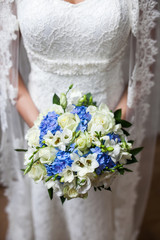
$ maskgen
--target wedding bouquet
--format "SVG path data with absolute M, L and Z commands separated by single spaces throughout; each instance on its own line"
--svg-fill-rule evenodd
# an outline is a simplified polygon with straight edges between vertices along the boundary
M 84 94 L 80 91 L 73 88 L 72 84 L 66 93 L 62 93 L 60 97 L 55 94 L 53 98 L 53 103 L 51 107 L 44 112 L 39 114 L 38 119 L 34 122 L 34 126 L 27 131 L 26 138 L 28 145 L 28 149 L 26 150 L 24 164 L 26 168 L 22 170 L 37 183 L 41 181 L 45 184 L 48 189 L 49 195 L 52 200 L 54 192 L 57 194 L 63 203 L 66 199 L 81 198 L 86 198 L 92 186 L 95 191 L 104 189 L 111 190 L 110 185 L 118 174 L 124 174 L 125 171 L 131 171 L 125 165 L 137 162 L 135 155 L 143 149 L 141 148 L 132 149 L 133 141 L 126 139 L 130 135 L 124 128 L 130 127 L 131 123 L 121 119 L 121 109 L 114 112 L 110 111 L 106 104 L 101 103 L 98 107 L 93 100 L 91 93 Z

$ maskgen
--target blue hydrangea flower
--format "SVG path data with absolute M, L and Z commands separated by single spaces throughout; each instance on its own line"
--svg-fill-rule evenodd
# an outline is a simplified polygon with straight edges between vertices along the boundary
M 57 114 L 53 111 L 54 112 L 47 112 L 49 113 L 45 116 L 44 117 L 40 124 L 39 128 L 40 130 L 40 135 L 39 140 L 40 146 L 43 146 L 42 141 L 43 141 L 43 137 L 47 134 L 48 131 L 51 131 L 52 134 L 54 134 L 59 130 L 60 132 L 61 128 L 58 123 L 58 119 L 59 115 Z
M 75 106 L 75 107 L 72 112 L 73 114 L 77 114 L 79 116 L 80 120 L 80 122 L 76 130 L 77 131 L 81 130 L 83 133 L 86 129 L 87 131 L 88 123 L 91 119 L 91 117 L 90 113 L 86 111 L 87 109 L 87 107 L 83 106 Z
M 119 144 L 121 141 L 120 136 L 117 134 L 113 133 L 110 133 L 106 135 L 109 136 L 110 140 L 113 140 L 118 142 Z
M 62 172 L 64 168 L 68 167 L 66 166 L 71 166 L 73 161 L 70 156 L 70 153 L 68 152 L 63 151 L 59 151 L 56 155 L 56 157 L 54 161 L 54 162 L 49 165 L 48 164 L 44 165 L 46 166 L 47 174 L 49 176 L 53 176 L 57 174 Z
M 103 170 L 107 167 L 110 168 L 112 168 L 117 165 L 112 161 L 111 155 L 110 157 L 107 152 L 105 152 L 103 153 L 99 147 L 94 147 L 96 148 L 91 148 L 91 152 L 93 153 L 97 153 L 97 160 L 99 164 L 99 166 L 96 170 L 97 175 L 100 175 Z

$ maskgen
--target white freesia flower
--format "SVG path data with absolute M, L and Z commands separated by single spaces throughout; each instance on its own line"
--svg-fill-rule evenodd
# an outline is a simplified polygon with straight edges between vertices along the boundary
M 55 181 L 51 179 L 52 180 L 50 180 L 47 182 L 45 184 L 48 189 L 53 188 L 53 191 L 58 195 L 56 196 L 60 196 L 59 197 L 63 195 L 62 187 L 61 183 L 57 180 L 55 180 Z
M 121 164 L 126 164 L 128 158 L 128 160 L 129 160 L 133 159 L 131 157 L 133 156 L 129 153 L 125 151 L 123 151 L 120 153 L 120 157 L 119 162 Z
M 66 128 L 72 131 L 73 132 L 75 131 L 80 121 L 80 120 L 77 114 L 74 115 L 74 114 L 66 112 L 66 113 L 63 114 L 58 117 L 58 122 L 62 129 L 65 129 Z
M 60 150 L 65 151 L 66 147 L 62 140 L 62 133 L 59 131 L 57 131 L 55 135 L 53 137 L 52 146 L 57 147 L 60 149 Z
M 62 173 L 59 175 L 62 176 L 63 182 L 67 183 L 65 182 L 67 182 L 71 183 L 74 179 L 74 175 L 71 167 L 68 166 L 64 169 L 63 169 Z
M 121 135 L 119 136 L 124 135 L 122 129 L 121 130 L 122 126 L 121 124 L 116 124 L 113 129 L 113 132 L 116 134 Z
M 70 142 L 72 139 L 72 135 L 73 135 L 71 130 L 70 130 L 66 128 L 66 129 L 63 130 L 61 137 L 62 142 L 65 144 L 71 143 Z
M 34 161 L 38 159 L 39 157 L 39 152 L 38 154 L 37 150 L 38 149 L 29 147 L 27 152 L 25 152 L 24 159 L 25 159 L 24 164 L 25 165 L 26 165 L 31 162 L 32 159 L 29 158 L 32 156 L 33 156 L 33 159 Z M 32 154 L 35 152 L 37 152 L 36 154 Z
M 33 179 L 36 183 L 40 182 L 44 177 L 46 174 L 46 169 L 44 165 L 38 162 L 36 162 L 32 167 L 30 171 L 28 172 L 28 176 Z
M 25 138 L 28 142 L 28 144 L 30 147 L 34 147 L 39 146 L 39 140 L 40 130 L 35 126 L 34 126 L 28 130 L 25 136 Z
M 78 89 L 74 88 L 75 89 L 71 89 L 68 95 L 68 100 L 69 104 L 77 104 L 79 99 L 83 96 L 82 92 Z
M 112 158 L 112 159 L 115 163 L 119 160 L 121 149 L 121 148 L 120 144 L 113 140 L 110 140 L 109 136 L 104 136 L 100 138 L 104 140 L 105 140 L 104 144 L 106 148 L 113 148 L 113 150 L 108 152 L 108 156 L 109 154 Z
M 97 154 L 95 153 L 93 154 L 89 154 L 86 158 L 82 157 L 81 157 L 73 162 L 72 166 L 72 170 L 78 173 L 77 174 L 77 175 L 82 177 L 86 175 L 87 173 L 91 173 L 95 171 L 94 170 L 99 166 L 99 164 L 96 159 L 97 158 Z
M 79 150 L 84 151 L 88 148 L 91 147 L 92 141 L 92 140 L 90 136 L 86 130 L 84 133 L 82 131 L 80 135 L 76 140 L 76 143 L 78 147 Z
M 78 180 L 78 184 L 77 189 L 79 194 L 84 194 L 88 192 L 91 187 L 91 182 L 89 177 L 79 177 Z
M 67 184 L 64 185 L 63 192 L 65 198 L 69 199 L 78 197 L 78 192 L 76 188 L 76 183 L 74 179 L 72 182 L 66 185 Z
M 53 162 L 56 156 L 57 150 L 53 147 L 44 147 L 46 148 L 41 148 L 39 151 L 40 162 L 44 164 L 49 164 Z
M 118 175 L 118 171 L 116 171 L 111 173 L 109 172 L 105 172 L 100 175 L 96 178 L 95 177 L 94 181 L 91 183 L 96 187 L 104 185 L 105 188 L 109 188 L 114 180 Z
M 45 142 L 46 145 L 48 146 L 52 146 L 53 142 L 54 135 L 50 132 L 52 131 L 48 131 L 47 133 L 43 138 Z

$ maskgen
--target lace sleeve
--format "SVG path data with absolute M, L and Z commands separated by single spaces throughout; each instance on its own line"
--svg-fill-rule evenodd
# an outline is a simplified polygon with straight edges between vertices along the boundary
M 155 72 L 158 67 L 156 64 L 156 57 L 158 50 L 156 36 L 156 29 L 158 28 L 156 20 L 160 17 L 160 13 L 157 9 L 157 2 L 154 0 L 129 0 L 130 3 L 131 29 L 132 34 L 130 48 L 130 72 L 128 88 L 127 111 L 127 119 L 133 123 L 131 134 L 133 139 L 135 139 L 135 147 L 140 145 L 144 147 L 143 152 L 138 157 L 138 163 L 132 166 L 133 174 L 124 176 L 117 184 L 115 207 L 115 218 L 116 220 L 115 225 L 116 229 L 115 234 L 115 239 L 124 240 L 130 239 L 135 240 L 139 233 L 148 197 L 148 194 L 151 180 L 154 157 L 154 150 L 157 132 L 158 132 L 159 95 L 158 90 L 160 86 L 159 78 L 155 78 Z
M 139 14 L 139 1 L 137 0 L 133 0 L 131 1 L 129 0 L 128 4 L 129 3 L 130 18 L 131 30 L 134 36 L 136 37 L 137 35 L 138 30 Z
M 9 98 L 14 105 L 16 97 L 17 96 L 18 76 L 18 22 L 16 16 L 16 7 L 13 0 L 1 0 L 0 3 L 0 104 L 0 111 L 1 127 L 2 131 L 5 131 L 7 127 L 6 109 L 7 107 L 7 101 Z

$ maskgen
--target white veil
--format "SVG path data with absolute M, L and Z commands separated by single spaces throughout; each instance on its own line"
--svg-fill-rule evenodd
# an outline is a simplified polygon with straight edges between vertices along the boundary
M 129 58 L 126 53 L 125 59 L 128 65 L 124 64 L 124 72 L 128 84 L 127 119 L 133 123 L 131 132 L 132 138 L 136 139 L 135 146 L 144 146 L 144 150 L 139 158 L 139 162 L 132 167 L 134 171 L 132 174 L 123 176 L 115 182 L 116 190 L 111 194 L 115 194 L 115 198 L 113 215 L 115 220 L 114 224 L 115 230 L 115 240 L 134 240 L 138 235 L 144 212 L 151 180 L 155 143 L 158 130 L 158 125 L 159 103 L 158 94 L 160 83 L 157 73 L 158 66 L 155 61 L 156 54 L 158 53 L 155 28 L 155 21 L 160 15 L 156 8 L 156 0 L 128 0 L 130 5 L 132 31 L 128 46 L 129 54 Z M 23 47 L 19 45 L 18 26 L 16 15 L 15 2 L 12 0 L 0 0 L 0 112 L 1 122 L 0 139 L 1 143 L 0 156 L 0 169 L 1 182 L 7 187 L 6 194 L 9 200 L 7 210 L 10 222 L 8 239 L 12 239 L 16 238 L 16 229 L 11 237 L 12 221 L 15 220 L 15 214 L 20 209 L 14 209 L 14 201 L 19 201 L 19 205 L 23 204 L 27 201 L 25 196 L 26 182 L 20 170 L 22 167 L 22 155 L 13 150 L 17 147 L 23 147 L 24 143 L 23 123 L 12 105 L 16 100 L 18 85 L 18 62 L 20 62 L 19 66 L 24 78 L 29 70 L 29 66 L 24 56 Z M 17 230 L 22 239 L 30 239 L 28 231 L 29 227 L 29 223 L 21 222 L 21 218 L 30 214 L 29 210 L 26 206 L 21 213 L 17 214 L 19 224 L 23 229 L 23 233 L 17 227 Z M 14 195 L 14 189 L 20 194 L 21 199 Z M 18 50 L 20 50 L 21 61 L 18 61 Z M 25 225 L 26 227 L 26 233 L 28 238 L 24 237 L 25 233 Z

